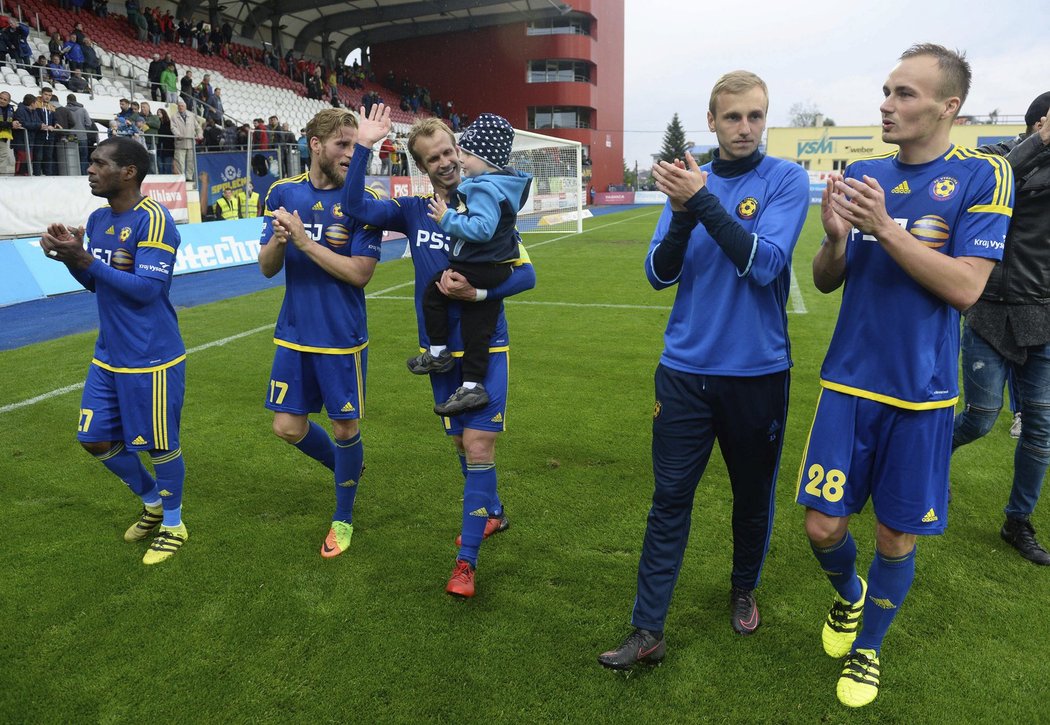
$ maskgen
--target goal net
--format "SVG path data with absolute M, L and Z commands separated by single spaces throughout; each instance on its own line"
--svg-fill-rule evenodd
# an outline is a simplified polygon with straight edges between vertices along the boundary
M 583 207 L 581 143 L 516 129 L 509 166 L 533 176 L 529 198 L 518 215 L 517 229 L 522 233 L 582 232 Z M 412 193 L 419 195 L 433 193 L 429 179 L 410 161 Z M 406 159 L 412 159 L 407 149 L 403 149 Z

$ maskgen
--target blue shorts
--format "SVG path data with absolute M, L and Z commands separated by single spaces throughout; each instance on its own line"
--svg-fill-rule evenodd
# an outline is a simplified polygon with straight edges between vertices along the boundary
M 505 429 L 506 409 L 509 380 L 509 351 L 490 352 L 487 374 L 483 383 L 491 402 L 484 408 L 453 417 L 441 417 L 447 435 L 461 435 L 465 428 L 486 431 L 501 432 Z M 462 383 L 461 358 L 457 357 L 455 367 L 447 373 L 430 375 L 431 382 L 435 403 L 444 403 Z
M 834 517 L 843 517 L 860 512 L 870 496 L 878 522 L 898 531 L 920 535 L 942 534 L 947 525 L 947 501 L 954 407 L 919 410 L 903 409 L 867 399 L 822 389 L 800 472 L 796 500 L 800 504 Z
M 89 368 L 82 397 L 77 439 L 82 442 L 123 441 L 129 450 L 175 450 L 179 448 L 179 432 L 185 389 L 185 360 L 175 365 L 151 372 L 135 373 L 116 373 L 92 364 Z
M 365 383 L 367 367 L 367 347 L 353 353 L 343 354 L 324 354 L 299 351 L 277 345 L 264 407 L 273 411 L 301 415 L 319 412 L 323 406 L 330 420 L 346 420 L 363 418 L 365 399 Z

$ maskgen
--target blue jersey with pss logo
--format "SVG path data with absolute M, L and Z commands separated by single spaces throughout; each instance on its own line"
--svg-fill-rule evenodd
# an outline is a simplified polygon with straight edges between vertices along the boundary
M 286 246 L 284 267 L 286 276 L 285 295 L 274 332 L 275 344 L 306 352 L 344 354 L 368 344 L 364 290 L 331 276 L 290 242 Z M 274 182 L 265 200 L 264 225 L 259 244 L 267 244 L 272 236 L 274 212 L 282 206 L 290 213 L 298 212 L 306 230 L 315 241 L 344 256 L 369 256 L 379 259 L 381 252 L 381 231 L 367 227 L 343 211 L 341 188 L 318 190 L 309 182 L 308 173 Z
M 180 236 L 167 209 L 146 196 L 130 210 L 117 214 L 108 207 L 97 209 L 90 216 L 86 225 L 87 249 L 96 259 L 116 270 L 161 281 L 164 286 L 163 292 L 144 303 L 136 301 L 120 290 L 96 279 L 94 284 L 99 314 L 99 329 L 93 363 L 114 372 L 142 372 L 174 365 L 184 358 L 185 350 L 178 326 L 177 316 L 168 296 Z
M 875 238 L 853 228 L 847 241 L 845 280 L 838 321 L 821 372 L 821 384 L 827 388 L 908 409 L 927 409 L 953 406 L 958 398 L 959 312 L 916 282 L 894 261 Z M 1006 159 L 954 146 L 945 155 L 924 164 L 901 164 L 896 153 L 883 157 L 858 160 L 847 167 L 845 177 L 860 179 L 866 175 L 877 180 L 885 193 L 887 211 L 894 220 L 926 246 L 948 256 L 1001 259 L 1013 203 L 1013 175 Z

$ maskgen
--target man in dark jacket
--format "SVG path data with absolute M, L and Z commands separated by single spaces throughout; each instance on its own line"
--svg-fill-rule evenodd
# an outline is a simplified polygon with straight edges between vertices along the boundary
M 1017 186 L 1015 204 L 1002 261 L 995 266 L 980 300 L 967 313 L 962 338 L 962 354 L 966 408 L 955 420 L 953 450 L 988 433 L 1002 408 L 1004 380 L 1011 369 L 1019 391 L 1022 428 L 1014 459 L 1014 478 L 1000 536 L 1033 563 L 1050 566 L 1050 554 L 1039 544 L 1029 519 L 1034 510 L 1050 460 L 1050 117 L 1050 91 L 1034 100 L 1025 116 L 1026 132 L 1007 142 L 984 147 L 978 150 L 1004 156 L 1013 168 Z

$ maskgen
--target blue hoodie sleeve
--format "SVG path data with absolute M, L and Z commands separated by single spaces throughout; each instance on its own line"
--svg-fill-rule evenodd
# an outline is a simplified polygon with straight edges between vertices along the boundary
M 495 186 L 487 183 L 461 185 L 461 190 L 467 198 L 468 214 L 459 214 L 449 208 L 441 218 L 440 225 L 443 230 L 466 242 L 480 244 L 490 242 L 494 235 L 501 216 L 500 204 L 503 197 Z
M 395 200 L 377 199 L 370 194 L 366 194 L 364 184 L 366 167 L 371 149 L 356 143 L 343 187 L 343 206 L 355 219 L 379 229 L 399 232 L 407 234 L 407 227 L 402 208 Z
M 507 279 L 496 287 L 488 291 L 488 298 L 500 299 L 518 294 L 534 288 L 536 284 L 536 274 L 532 263 L 526 263 L 512 268 L 512 273 Z
M 752 232 L 748 233 L 724 208 L 718 198 L 706 188 L 702 188 L 686 202 L 686 206 L 737 268 L 739 276 L 748 278 L 759 286 L 765 286 L 777 279 L 790 258 L 808 210 L 809 200 L 808 178 L 802 167 L 793 167 L 781 175 L 765 202 L 765 207 Z

